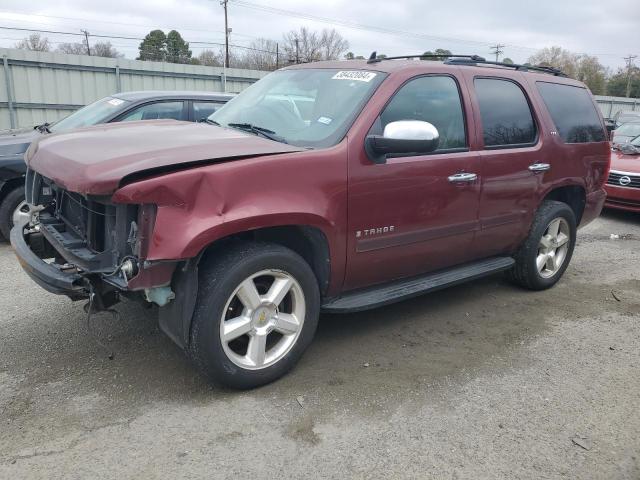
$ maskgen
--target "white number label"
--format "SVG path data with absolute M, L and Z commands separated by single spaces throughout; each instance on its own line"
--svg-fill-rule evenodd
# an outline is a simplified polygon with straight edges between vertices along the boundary
M 370 82 L 376 75 L 376 73 L 364 71 L 340 71 L 335 74 L 331 79 L 340 80 L 353 80 L 366 82 Z

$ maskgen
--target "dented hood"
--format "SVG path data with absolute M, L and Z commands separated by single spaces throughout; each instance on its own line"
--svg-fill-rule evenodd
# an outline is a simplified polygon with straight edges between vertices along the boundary
M 256 136 L 252 134 L 202 123 L 193 123 L 170 120 L 128 122 L 98 125 L 63 133 L 44 136 L 32 144 L 26 159 L 29 168 L 52 180 L 68 190 L 84 194 L 105 195 L 115 191 L 125 177 L 134 174 L 159 172 L 219 161 L 299 151 L 304 149 Z

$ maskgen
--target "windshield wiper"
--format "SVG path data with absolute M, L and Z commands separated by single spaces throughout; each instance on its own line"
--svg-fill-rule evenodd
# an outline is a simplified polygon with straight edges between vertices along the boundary
M 269 129 L 248 123 L 230 123 L 226 126 L 251 132 L 257 135 L 261 135 L 266 138 L 275 141 L 282 143 L 287 143 L 285 139 L 277 134 L 273 131 Z
M 33 128 L 35 129 L 42 133 L 51 133 L 50 126 L 51 125 L 49 122 L 45 122 L 45 123 L 38 125 L 37 125 Z
M 204 118 L 204 119 L 197 121 L 200 122 L 205 123 L 217 126 L 220 126 L 220 123 L 216 121 L 212 120 L 208 118 Z

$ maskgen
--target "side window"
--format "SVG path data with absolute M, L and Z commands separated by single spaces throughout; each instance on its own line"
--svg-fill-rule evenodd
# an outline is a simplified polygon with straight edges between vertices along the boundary
M 557 131 L 565 143 L 582 143 L 606 141 L 606 135 L 595 106 L 588 92 L 585 88 L 545 82 L 537 82 L 537 87 L 552 118 Z
M 485 147 L 514 146 L 533 143 L 536 138 L 536 128 L 528 102 L 521 88 L 511 81 L 491 78 L 477 78 L 473 81 L 480 109 Z
M 140 120 L 163 119 L 168 119 L 183 120 L 183 101 L 174 101 L 172 102 L 161 102 L 146 104 L 133 109 L 117 120 L 118 121 L 133 121 Z
M 464 117 L 459 91 L 454 79 L 447 76 L 424 76 L 410 81 L 399 90 L 381 114 L 382 129 L 390 122 L 405 120 L 417 120 L 429 122 L 435 126 L 439 132 L 440 140 L 436 151 L 467 147 L 466 141 Z
M 224 103 L 219 102 L 197 101 L 193 101 L 194 121 L 200 121 L 207 118 L 221 107 Z

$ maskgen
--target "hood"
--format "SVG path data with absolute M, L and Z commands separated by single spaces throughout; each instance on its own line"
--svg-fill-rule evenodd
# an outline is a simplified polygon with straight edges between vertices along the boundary
M 626 155 L 621 152 L 617 151 L 612 153 L 611 162 L 611 170 L 619 171 L 629 173 L 635 173 L 640 174 L 640 154 L 634 155 Z
M 618 134 L 614 134 L 613 138 L 612 140 L 614 144 L 619 144 L 626 143 L 636 137 L 634 136 L 624 135 Z
M 262 138 L 252 134 L 202 123 L 194 123 L 171 120 L 127 122 L 100 125 L 44 136 L 34 143 L 26 156 L 27 166 L 68 190 L 85 194 L 104 195 L 114 192 L 125 177 L 143 172 L 150 174 L 219 161 L 282 153 L 301 151 L 301 148 Z
M 3 157 L 13 157 L 19 154 L 23 154 L 27 149 L 33 140 L 40 137 L 42 135 L 38 130 L 31 128 L 26 128 L 24 129 L 6 130 L 0 132 L 0 161 L 2 161 Z

